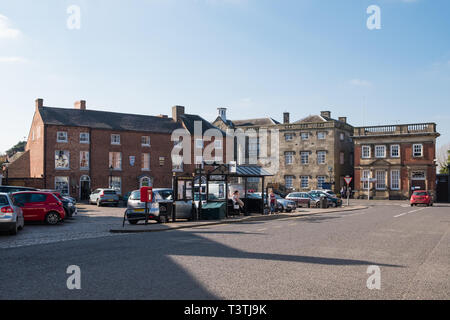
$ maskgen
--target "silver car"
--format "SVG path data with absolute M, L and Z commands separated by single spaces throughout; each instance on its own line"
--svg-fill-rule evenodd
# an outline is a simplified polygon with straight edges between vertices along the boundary
M 18 205 L 13 202 L 8 193 L 0 193 L 0 230 L 4 231 L 8 231 L 12 235 L 16 235 L 19 230 L 23 229 L 24 225 L 24 218 L 22 210 Z
M 165 223 L 172 217 L 173 197 L 173 190 L 168 188 L 155 188 L 153 191 L 154 202 L 148 204 L 148 212 L 149 220 L 155 220 L 160 223 Z M 139 221 L 146 219 L 145 210 L 145 203 L 140 201 L 140 191 L 135 189 L 128 198 L 126 216 L 127 214 L 127 219 L 131 224 L 135 224 Z M 176 209 L 176 218 L 187 219 L 192 219 L 192 210 L 193 204 L 191 199 L 187 201 L 175 201 Z
M 108 189 L 101 188 L 94 190 L 91 194 L 89 198 L 89 203 L 92 204 L 97 204 L 99 207 L 106 204 L 112 204 L 116 206 L 118 206 L 120 201 L 119 196 L 116 191 L 117 190 L 112 189 Z

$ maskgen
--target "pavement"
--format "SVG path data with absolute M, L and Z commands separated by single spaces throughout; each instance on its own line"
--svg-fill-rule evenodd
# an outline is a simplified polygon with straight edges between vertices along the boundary
M 156 232 L 124 234 L 112 233 L 108 231 L 122 222 L 118 210 L 116 218 L 110 215 L 117 209 L 89 207 L 71 222 L 42 232 L 47 226 L 26 226 L 23 234 L 19 233 L 15 241 L 45 232 L 59 236 L 64 240 L 15 246 L 1 246 L 10 241 L 11 236 L 0 237 L 0 299 L 259 299 L 450 299 L 450 204 L 438 204 L 433 207 L 409 207 L 406 202 L 371 202 L 367 208 L 354 211 L 341 210 L 257 220 L 253 220 Z M 67 267 L 75 264 L 81 269 L 81 290 L 67 289 Z M 367 284 L 375 267 L 380 271 L 380 289 L 370 289 Z M 92 236 L 83 238 L 76 238 L 82 230 Z M 355 206 L 364 205 L 354 201 Z M 75 224 L 80 224 L 80 229 L 75 228 Z M 63 230 L 67 231 L 64 239 Z

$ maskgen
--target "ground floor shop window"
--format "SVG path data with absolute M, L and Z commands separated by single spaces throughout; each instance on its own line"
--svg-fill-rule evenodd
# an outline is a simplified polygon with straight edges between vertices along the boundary
M 121 194 L 121 177 L 116 177 L 112 176 L 110 182 L 110 188 L 116 190 L 117 193 L 120 194 Z
M 69 177 L 55 177 L 55 189 L 63 195 L 69 195 Z

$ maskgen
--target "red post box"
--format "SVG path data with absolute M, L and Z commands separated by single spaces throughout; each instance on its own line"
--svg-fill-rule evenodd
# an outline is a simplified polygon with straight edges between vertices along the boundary
M 143 202 L 152 202 L 153 198 L 153 196 L 152 187 L 141 187 L 140 190 L 140 201 Z

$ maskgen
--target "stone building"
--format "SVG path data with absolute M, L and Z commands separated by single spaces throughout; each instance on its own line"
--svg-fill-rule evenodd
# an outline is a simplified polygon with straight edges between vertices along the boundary
M 353 176 L 353 142 L 351 136 L 353 132 L 353 127 L 347 123 L 346 117 L 340 117 L 338 120 L 331 118 L 331 111 L 322 111 L 320 115 L 312 115 L 298 121 L 291 123 L 289 113 L 285 112 L 281 123 L 271 118 L 265 118 L 241 120 L 230 120 L 226 118 L 226 108 L 219 108 L 219 115 L 213 124 L 222 129 L 253 129 L 258 132 L 262 129 L 279 131 L 278 146 L 278 169 L 269 183 L 274 184 L 287 191 L 307 191 L 324 187 L 328 182 L 337 193 L 344 184 L 344 176 Z M 259 155 L 259 141 L 253 146 L 251 141 L 247 141 L 245 158 L 245 162 L 254 151 Z M 264 166 L 264 162 L 259 164 Z
M 436 139 L 439 135 L 436 130 L 436 123 L 420 123 L 418 124 L 388 125 L 380 126 L 360 127 L 354 128 L 353 138 L 355 145 L 355 175 L 354 179 L 356 196 L 366 198 L 369 187 L 370 197 L 376 199 L 408 199 L 414 189 L 423 189 L 435 193 L 436 169 L 436 153 L 435 149 Z M 370 177 L 377 180 L 372 183 L 360 180 Z
M 113 187 L 122 195 L 145 185 L 152 185 L 156 187 L 171 187 L 173 172 L 193 172 L 196 160 L 194 150 L 200 147 L 200 155 L 210 143 L 214 143 L 213 160 L 220 162 L 217 151 L 223 149 L 221 155 L 225 153 L 225 142 L 219 144 L 211 137 L 209 142 L 203 143 L 204 134 L 209 129 L 216 128 L 198 115 L 186 114 L 183 106 L 172 107 L 172 118 L 165 115 L 153 116 L 87 110 L 85 101 L 77 101 L 74 108 L 58 108 L 43 106 L 43 99 L 37 99 L 32 123 L 25 151 L 22 156 L 9 166 L 8 171 L 10 177 L 41 179 L 44 188 L 59 190 L 63 193 L 83 200 L 87 198 L 92 189 Z M 190 134 L 191 164 L 172 164 L 172 152 L 175 143 L 170 138 L 175 129 L 182 129 Z M 200 135 L 195 135 L 195 125 L 201 125 Z

